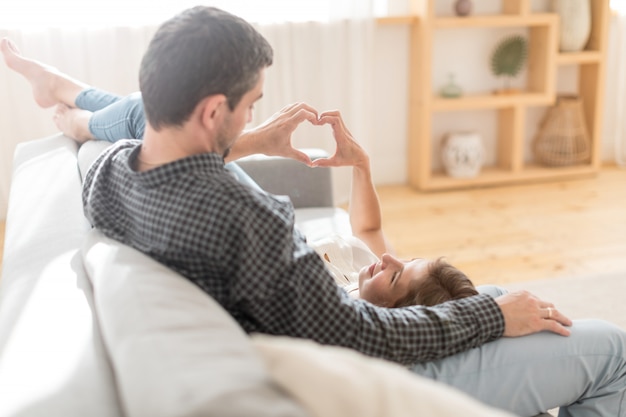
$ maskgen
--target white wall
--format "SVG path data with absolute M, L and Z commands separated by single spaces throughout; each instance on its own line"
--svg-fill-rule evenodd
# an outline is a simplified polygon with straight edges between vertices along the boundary
M 382 184 L 405 183 L 407 178 L 407 162 L 406 153 L 408 118 L 408 96 L 407 92 L 408 76 L 409 31 L 407 27 L 397 26 L 377 27 L 376 38 L 376 60 L 374 64 L 374 114 L 375 122 L 374 126 L 375 138 L 370 149 L 373 173 L 376 182 Z

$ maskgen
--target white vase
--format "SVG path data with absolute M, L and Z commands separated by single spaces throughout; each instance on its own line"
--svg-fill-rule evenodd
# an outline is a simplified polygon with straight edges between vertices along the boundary
M 560 16 L 559 33 L 559 49 L 563 52 L 573 52 L 583 50 L 589 39 L 591 31 L 591 17 L 590 0 L 552 0 L 552 9 Z M 596 2 L 601 0 L 592 0 Z
M 444 138 L 441 151 L 442 161 L 444 167 L 447 174 L 452 177 L 465 178 L 475 177 L 480 171 L 484 162 L 485 153 L 482 138 L 478 133 L 469 131 L 465 132 L 454 132 L 447 134 Z

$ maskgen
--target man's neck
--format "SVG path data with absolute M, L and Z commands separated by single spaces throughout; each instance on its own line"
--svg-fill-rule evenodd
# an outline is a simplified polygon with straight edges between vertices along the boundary
M 198 140 L 192 133 L 183 128 L 164 128 L 158 131 L 156 131 L 147 125 L 141 149 L 138 155 L 136 169 L 139 171 L 144 171 L 194 155 L 204 153 L 213 152 L 207 146 L 203 146 L 204 141 Z

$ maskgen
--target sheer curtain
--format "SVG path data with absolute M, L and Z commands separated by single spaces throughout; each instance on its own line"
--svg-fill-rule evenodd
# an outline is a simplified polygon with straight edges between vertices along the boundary
M 9 37 L 14 41 L 25 55 L 46 62 L 75 77 L 91 84 L 122 94 L 126 94 L 137 90 L 138 65 L 146 45 L 154 30 L 151 26 L 127 28 L 73 29 L 50 28 L 34 30 L 0 29 L 0 37 Z M 40 109 L 33 100 L 30 86 L 24 79 L 7 68 L 2 61 L 0 65 L 0 219 L 5 219 L 10 185 L 13 153 L 18 143 L 53 134 L 58 132 L 52 121 L 53 109 Z
M 614 155 L 616 163 L 622 167 L 626 167 L 626 117 L 626 79 L 624 75 L 626 71 L 626 4 L 622 4 L 615 8 L 616 13 L 612 15 L 612 19 L 609 40 L 607 82 L 605 109 L 605 118 L 604 141 L 606 154 Z
M 325 23 L 315 22 L 286 23 L 264 26 L 259 28 L 275 49 L 275 60 L 266 77 L 264 97 L 257 105 L 253 125 L 260 123 L 288 103 L 304 101 L 320 111 L 339 110 L 352 133 L 369 152 L 374 142 L 373 133 L 372 93 L 373 83 L 373 23 L 368 19 L 341 19 Z M 294 133 L 293 144 L 299 148 L 319 147 L 332 154 L 335 148 L 330 126 L 314 127 L 305 123 Z M 351 175 L 349 169 L 342 168 L 333 171 L 333 180 L 335 199 L 338 203 L 346 201 L 349 195 Z
M 289 103 L 303 100 L 321 111 L 332 109 L 340 109 L 353 133 L 368 149 L 372 144 L 371 114 L 373 45 L 373 3 L 377 0 L 303 0 L 299 1 L 273 0 L 263 1 L 222 0 L 209 2 L 251 20 L 270 42 L 275 49 L 275 62 L 266 75 L 264 98 L 258 105 L 253 125 L 259 123 Z M 31 15 L 25 23 L 14 25 L 18 18 L 9 14 L 18 9 L 35 10 L 37 0 L 9 0 L 0 6 L 0 37 L 11 37 L 25 55 L 50 64 L 69 74 L 90 84 L 121 94 L 138 90 L 137 74 L 141 57 L 156 28 L 157 23 L 186 7 L 199 2 L 186 0 L 165 0 L 146 2 L 126 0 L 122 5 L 99 6 L 99 2 L 74 2 L 79 5 L 67 21 L 67 9 L 56 18 L 53 9 L 60 9 L 58 2 L 70 3 L 74 0 L 38 1 L 43 9 L 36 16 L 49 15 L 50 26 Z M 41 109 L 33 102 L 29 84 L 1 63 L 0 68 L 0 219 L 5 219 L 10 183 L 12 158 L 16 145 L 21 142 L 56 133 L 57 129 L 52 122 L 52 109 Z M 329 127 L 302 126 L 293 138 L 297 147 L 321 147 L 332 153 L 334 145 Z M 347 171 L 338 171 L 334 177 L 336 202 L 345 201 L 349 192 L 349 177 Z M 115 9 L 124 11 L 120 25 L 105 19 L 96 23 L 91 17 L 81 17 L 79 13 L 86 3 L 96 8 L 100 17 L 115 18 Z M 168 10 L 168 16 L 142 13 L 140 3 L 145 10 Z M 66 22 L 81 22 L 92 27 L 73 26 Z M 149 17 L 142 24 L 141 15 Z

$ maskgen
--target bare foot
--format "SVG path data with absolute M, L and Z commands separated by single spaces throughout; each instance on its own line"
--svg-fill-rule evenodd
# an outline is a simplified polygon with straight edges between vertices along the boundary
M 95 139 L 89 130 L 88 125 L 92 112 L 85 110 L 75 108 L 71 108 L 63 104 L 58 104 L 54 114 L 53 119 L 56 125 L 64 134 L 80 143 L 83 143 L 91 139 Z
M 77 81 L 60 72 L 55 68 L 24 57 L 14 43 L 7 38 L 3 38 L 0 42 L 0 50 L 8 67 L 25 77 L 30 84 L 33 92 L 34 98 L 38 105 L 44 108 L 50 107 L 59 103 L 63 103 L 70 106 L 74 106 L 74 101 L 77 94 L 84 89 L 89 87 L 88 85 Z

